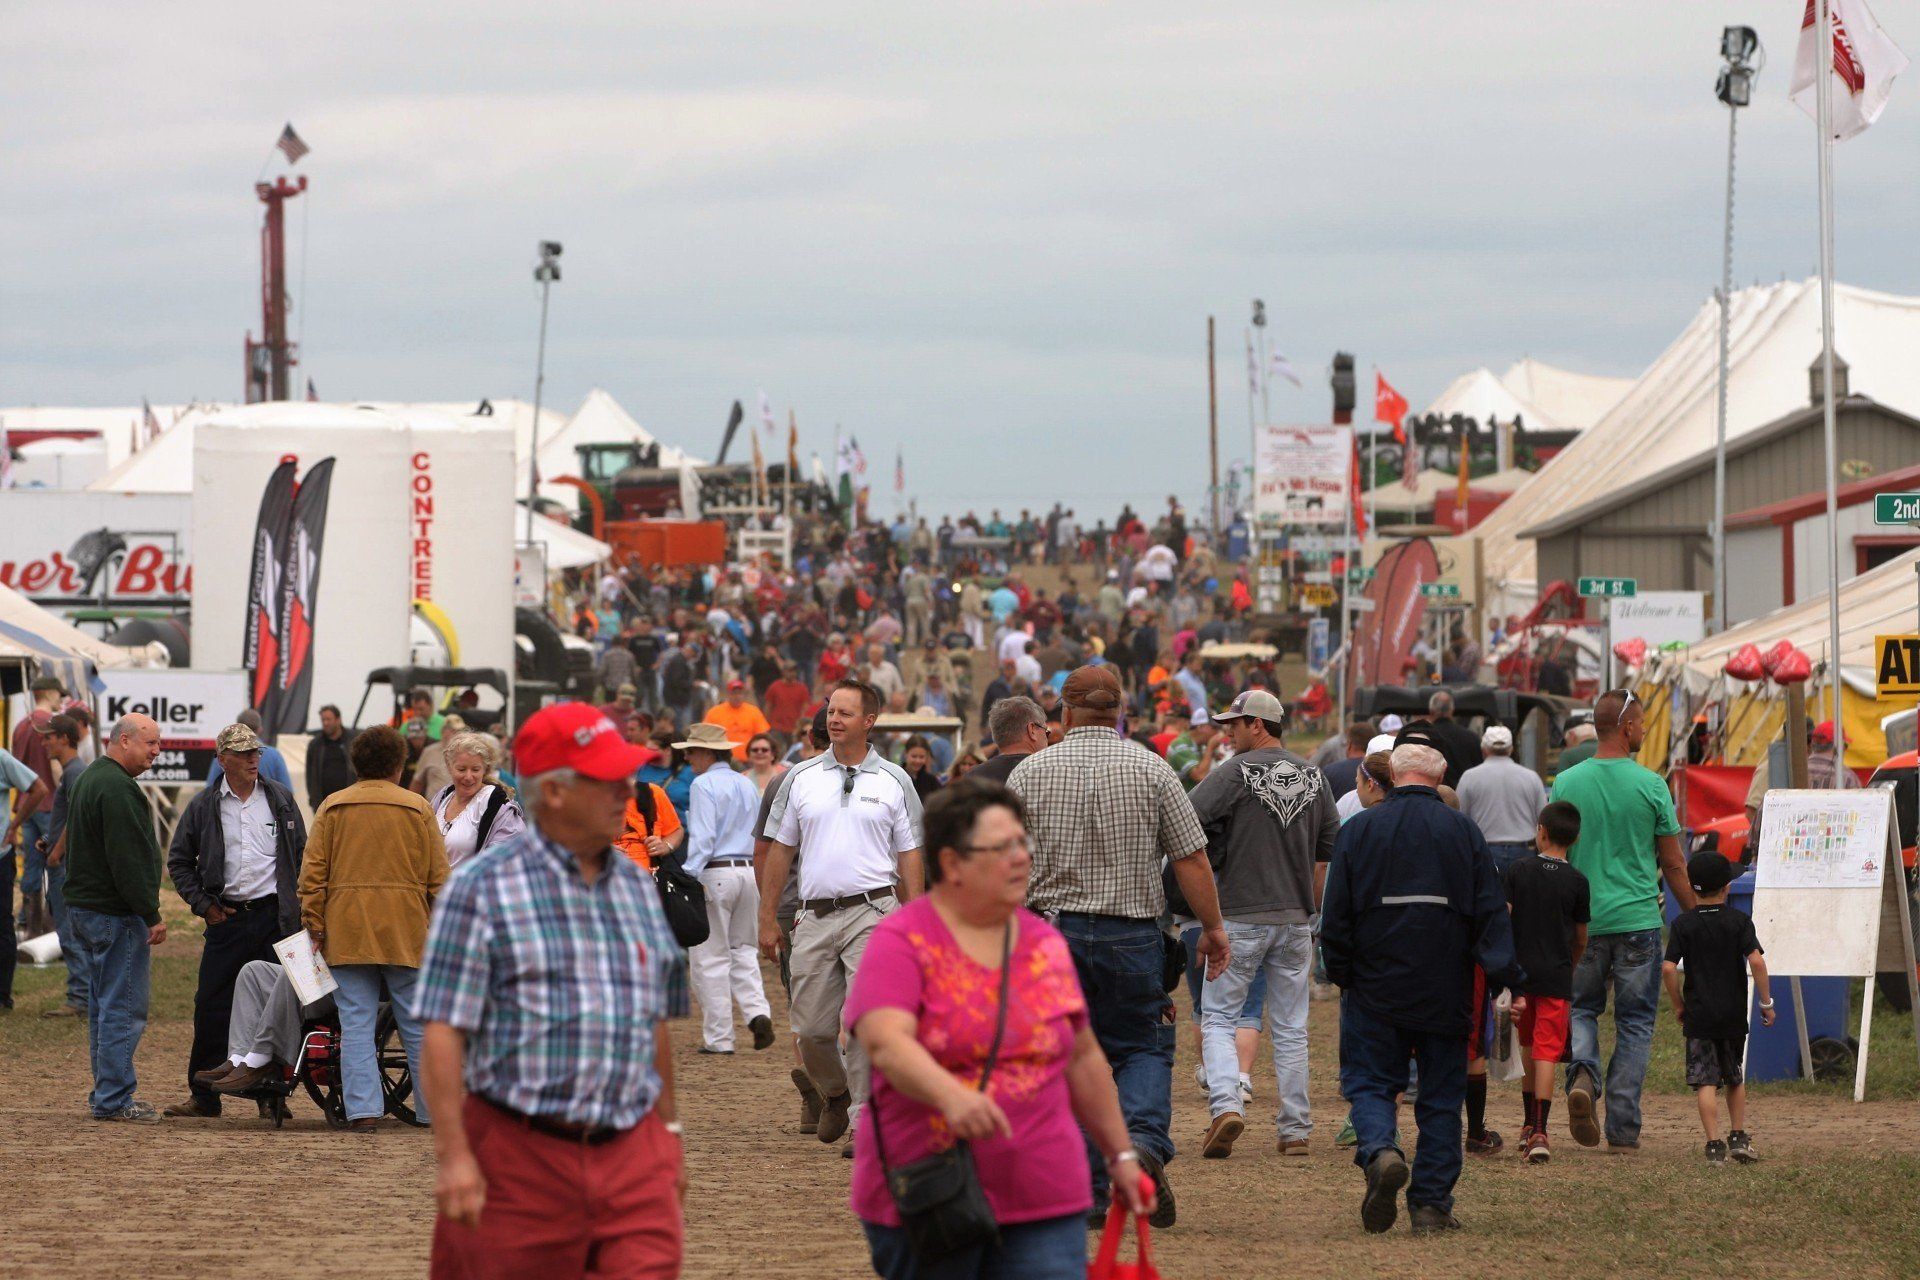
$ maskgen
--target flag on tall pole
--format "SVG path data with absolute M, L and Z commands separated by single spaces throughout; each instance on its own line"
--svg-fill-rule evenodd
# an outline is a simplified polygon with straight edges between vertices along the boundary
M 142 447 L 152 442 L 161 433 L 161 426 L 155 413 L 147 399 L 143 396 L 142 411 Z
M 288 121 L 275 145 L 286 157 L 289 164 L 295 164 L 303 157 L 310 152 L 310 148 L 300 138 Z
M 1408 442 L 1403 422 L 1409 409 L 1409 402 L 1376 369 L 1376 396 L 1374 418 L 1376 422 L 1390 425 L 1396 442 L 1403 446 Z
M 1260 370 L 1250 329 L 1246 335 L 1249 390 L 1250 400 L 1257 400 L 1259 392 Z
M 1271 353 L 1271 372 L 1284 378 L 1298 388 L 1304 385 L 1299 375 L 1283 353 L 1276 350 Z
M 772 437 L 776 431 L 777 425 L 767 393 L 762 388 L 759 393 L 761 425 L 768 436 Z
M 1908 59 L 1884 32 L 1864 0 L 1827 0 L 1831 29 L 1830 37 L 1831 59 L 1818 59 L 1818 0 L 1807 0 L 1803 14 L 1795 67 L 1788 95 L 1800 108 L 1817 121 L 1819 113 L 1815 74 L 1816 62 L 1828 61 L 1831 69 L 1830 134 L 1833 141 L 1843 141 L 1864 131 L 1877 120 L 1886 106 L 1893 80 L 1908 67 Z
M 896 463 L 894 477 L 894 487 L 897 494 L 904 494 L 906 486 L 903 452 L 897 446 L 896 453 Z

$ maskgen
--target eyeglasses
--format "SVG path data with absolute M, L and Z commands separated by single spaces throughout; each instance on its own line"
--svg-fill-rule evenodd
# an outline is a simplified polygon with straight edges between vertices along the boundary
M 1015 851 L 1030 852 L 1031 848 L 1029 837 L 1022 833 L 996 845 L 964 845 L 960 847 L 962 852 L 973 853 L 987 853 L 1002 858 L 1010 857 Z

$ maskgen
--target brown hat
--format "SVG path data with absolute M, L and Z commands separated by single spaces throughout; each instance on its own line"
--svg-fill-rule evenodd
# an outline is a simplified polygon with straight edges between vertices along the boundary
M 1118 677 L 1110 665 L 1077 667 L 1068 677 L 1062 689 L 1062 697 L 1068 706 L 1101 715 L 1117 717 L 1124 702 L 1124 697 Z

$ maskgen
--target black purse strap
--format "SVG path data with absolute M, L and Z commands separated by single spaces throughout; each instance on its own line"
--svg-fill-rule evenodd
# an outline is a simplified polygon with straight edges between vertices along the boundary
M 1014 920 L 1010 918 L 1004 931 L 1001 974 L 995 1032 L 977 1089 L 982 1093 L 986 1092 L 990 1078 L 998 1058 L 1005 1032 L 1011 979 L 1011 950 L 1013 942 Z M 892 1171 L 885 1151 L 878 1106 L 873 1098 L 870 1084 L 867 1111 L 872 1124 L 877 1154 L 880 1160 L 883 1176 L 890 1178 Z M 955 1146 L 964 1146 L 963 1141 Z

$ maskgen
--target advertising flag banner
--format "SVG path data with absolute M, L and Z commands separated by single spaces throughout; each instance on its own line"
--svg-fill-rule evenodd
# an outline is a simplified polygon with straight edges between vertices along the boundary
M 277 707 L 277 681 L 279 670 L 281 577 L 294 502 L 296 463 L 290 460 L 278 464 L 263 490 L 253 539 L 243 646 L 243 665 L 251 676 L 249 704 L 260 710 L 266 723 L 276 723 L 265 715 L 271 697 Z
M 330 457 L 318 461 L 299 485 L 294 499 L 283 571 L 278 684 L 280 695 L 277 720 L 262 717 L 272 730 L 302 733 L 308 726 L 308 705 L 312 692 L 315 607 L 334 459 Z
M 1908 67 L 1908 59 L 1884 32 L 1863 0 L 1828 0 L 1833 45 L 1828 66 L 1834 78 L 1831 123 L 1834 141 L 1844 141 L 1866 130 L 1878 119 L 1886 106 L 1894 79 Z M 1807 0 L 1803 13 L 1794 71 L 1789 92 L 1790 99 L 1811 117 L 1817 118 L 1815 69 L 1818 22 L 1817 0 Z

